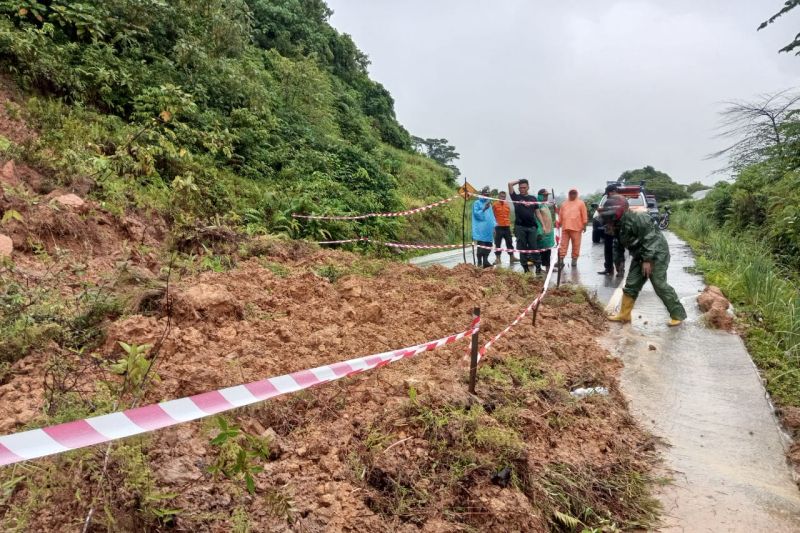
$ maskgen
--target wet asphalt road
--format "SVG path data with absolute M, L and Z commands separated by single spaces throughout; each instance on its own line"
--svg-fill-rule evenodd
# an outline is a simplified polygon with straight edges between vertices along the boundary
M 800 531 L 800 495 L 784 456 L 789 440 L 780 428 L 754 365 L 738 335 L 709 329 L 702 324 L 695 299 L 705 285 L 700 277 L 686 270 L 694 265 L 693 255 L 687 245 L 670 233 L 666 233 L 672 256 L 668 277 L 688 311 L 689 319 L 679 328 L 667 328 L 668 314 L 650 286 L 646 285 L 635 306 L 632 325 L 613 325 L 603 343 L 625 362 L 621 385 L 640 424 L 665 441 L 663 452 L 666 468 L 674 481 L 660 493 L 665 515 L 663 531 L 701 532 L 706 531 Z M 618 305 L 624 279 L 596 274 L 603 268 L 603 245 L 592 245 L 589 231 L 584 236 L 578 267 L 565 267 L 562 282 L 583 284 L 610 308 Z M 438 264 L 453 266 L 462 262 L 461 249 L 416 258 L 411 262 L 419 265 Z M 508 267 L 508 256 L 503 254 L 504 267 Z

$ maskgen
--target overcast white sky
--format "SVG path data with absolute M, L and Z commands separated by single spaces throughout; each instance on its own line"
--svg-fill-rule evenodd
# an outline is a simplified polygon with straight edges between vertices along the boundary
M 721 102 L 755 96 L 800 85 L 800 57 L 776 53 L 800 28 L 800 13 L 792 14 L 757 33 L 756 26 L 784 4 L 777 0 L 327 0 L 335 13 L 330 22 L 340 31 L 351 34 L 359 48 L 370 56 L 372 77 L 386 86 L 394 97 L 399 120 L 416 136 L 448 138 L 462 155 L 458 165 L 473 184 L 501 186 L 511 178 L 526 177 L 561 192 L 574 185 L 587 193 L 598 189 L 625 170 L 651 164 L 684 184 L 697 179 L 711 184 L 720 178 L 710 174 L 722 163 L 703 159 L 722 145 L 714 136 Z

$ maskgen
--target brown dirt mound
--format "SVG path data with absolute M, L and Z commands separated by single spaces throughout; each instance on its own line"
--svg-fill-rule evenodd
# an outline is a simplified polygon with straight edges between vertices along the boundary
M 707 324 L 714 328 L 730 331 L 733 329 L 733 315 L 729 313 L 730 303 L 719 288 L 715 286 L 708 286 L 697 298 L 698 305 L 700 309 L 704 314 L 703 316 Z
M 255 456 L 254 494 L 247 493 L 240 476 L 212 474 L 230 450 L 210 442 L 218 431 L 202 421 L 154 433 L 142 447 L 135 438 L 117 445 L 120 454 L 140 449 L 155 492 L 172 495 L 162 507 L 176 509 L 167 525 L 180 531 L 227 531 L 243 520 L 255 531 L 460 531 L 487 530 L 545 531 L 554 523 L 554 511 L 576 516 L 586 509 L 553 503 L 552 491 L 563 490 L 599 511 L 607 509 L 620 523 L 632 518 L 622 496 L 606 489 L 604 479 L 631 465 L 645 473 L 652 442 L 631 419 L 616 380 L 622 365 L 594 340 L 605 331 L 604 317 L 579 293 L 563 288 L 550 293 L 539 313 L 536 328 L 526 319 L 495 345 L 481 371 L 478 405 L 466 392 L 466 342 L 348 379 L 241 410 L 227 416 L 251 437 L 269 440 L 269 455 Z M 184 279 L 171 289 L 173 300 L 170 328 L 167 316 L 127 316 L 108 326 L 105 345 L 95 354 L 73 355 L 75 361 L 118 359 L 122 354 L 117 341 L 154 345 L 164 335 L 157 371 L 159 380 L 151 384 L 144 402 L 175 398 L 423 342 L 465 329 L 474 306 L 481 305 L 484 341 L 507 325 L 536 294 L 538 285 L 518 275 L 469 267 L 423 269 L 295 245 L 270 244 L 272 256 L 248 259 L 229 272 L 207 272 Z M 85 514 L 88 497 L 76 502 L 71 494 L 96 495 L 95 469 L 103 450 L 94 449 L 40 461 L 69 474 L 50 481 L 48 510 L 30 515 L 27 526 L 39 530 L 70 529 L 69 518 Z M 163 516 L 135 526 L 145 513 L 130 489 L 130 465 L 115 455 L 109 475 L 106 514 L 97 518 L 98 528 L 153 529 L 164 527 Z M 41 409 L 41 386 L 21 373 L 0 388 L 0 398 L 17 406 L 5 415 L 17 422 Z M 597 385 L 611 389 L 611 396 L 574 400 L 567 394 L 573 387 Z M 29 376 L 41 376 L 40 362 L 31 356 L 17 364 Z M 32 495 L 22 487 L 9 500 L 9 505 L 21 505 Z M 581 477 L 573 488 L 564 485 L 564 470 Z M 86 372 L 95 379 L 110 378 L 99 366 Z M 81 397 L 93 398 L 90 385 L 81 382 Z

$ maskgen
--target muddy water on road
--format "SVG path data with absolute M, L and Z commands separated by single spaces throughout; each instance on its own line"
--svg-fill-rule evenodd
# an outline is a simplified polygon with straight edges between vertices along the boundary
M 686 306 L 689 318 L 680 328 L 666 327 L 667 313 L 650 286 L 646 286 L 635 305 L 632 325 L 613 325 L 605 344 L 625 362 L 622 384 L 634 414 L 643 425 L 665 442 L 663 453 L 667 470 L 673 481 L 661 494 L 665 514 L 663 531 L 800 531 L 800 495 L 784 456 L 789 441 L 777 423 L 758 374 L 740 338 L 735 335 L 705 328 L 700 321 L 695 299 L 704 286 L 701 277 L 688 272 L 695 262 L 689 248 L 672 234 L 667 233 L 672 259 L 669 270 L 669 280 Z M 603 248 L 585 239 L 578 267 L 566 267 L 562 280 L 568 283 L 579 283 L 596 292 L 601 302 L 619 303 L 623 280 L 596 274 L 603 267 Z M 413 263 L 455 265 L 462 261 L 459 250 L 416 258 Z

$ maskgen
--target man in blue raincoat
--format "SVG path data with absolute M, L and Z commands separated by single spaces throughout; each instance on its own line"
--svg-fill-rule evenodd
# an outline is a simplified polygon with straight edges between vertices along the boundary
M 486 268 L 494 266 L 488 260 L 491 253 L 494 233 L 494 229 L 496 224 L 494 214 L 491 208 L 491 201 L 485 198 L 478 198 L 473 205 L 472 212 L 472 238 L 477 244 L 477 266 Z M 488 195 L 490 191 L 486 186 L 481 192 L 482 195 Z

